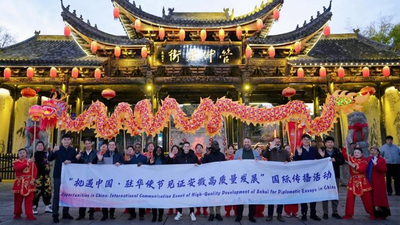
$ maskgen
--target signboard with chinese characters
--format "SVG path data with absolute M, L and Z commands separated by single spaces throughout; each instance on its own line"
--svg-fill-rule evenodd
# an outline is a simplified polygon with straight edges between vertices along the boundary
M 241 45 L 235 44 L 237 45 L 193 45 L 195 44 L 183 45 L 178 44 L 176 45 L 160 45 L 156 46 L 155 57 L 156 65 L 164 65 L 201 66 L 214 65 L 218 66 L 225 65 L 236 65 L 241 63 L 242 53 L 241 49 Z

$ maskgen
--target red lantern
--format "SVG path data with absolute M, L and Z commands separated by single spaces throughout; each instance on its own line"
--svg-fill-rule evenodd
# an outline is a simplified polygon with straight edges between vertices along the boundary
M 261 19 L 257 19 L 256 24 L 257 30 L 260 31 L 263 27 L 264 25 L 262 20 Z
M 375 88 L 367 86 L 363 88 L 360 90 L 361 95 L 368 95 L 366 94 L 374 95 L 376 91 Z
M 297 41 L 299 42 L 295 42 L 294 47 L 294 49 L 297 55 L 298 54 L 300 53 L 302 48 L 301 43 L 302 42 Z
M 64 36 L 68 38 L 69 36 L 70 38 L 71 33 L 71 29 L 67 24 L 64 28 Z
M 11 76 L 11 72 L 12 73 L 10 68 L 5 68 L 3 74 L 3 75 L 6 80 L 9 80 Z
M 270 49 L 269 47 L 268 51 L 269 56 L 272 60 L 275 56 L 275 48 L 272 46 L 270 46 Z
M 118 58 L 119 60 L 119 58 L 121 54 L 121 48 L 118 46 L 116 46 L 114 50 L 114 54 L 117 60 Z
M 207 37 L 207 33 L 205 29 L 202 29 L 200 33 L 200 37 L 202 42 L 206 42 L 205 41 Z
M 345 72 L 344 68 L 340 67 L 337 72 L 339 78 L 343 78 L 345 76 Z
M 101 70 L 98 68 L 96 68 L 94 74 L 95 79 L 98 80 L 101 78 Z
M 280 16 L 280 13 L 278 9 L 275 9 L 273 12 L 273 16 L 274 20 L 278 20 Z
M 326 70 L 322 65 L 319 71 L 320 78 L 321 77 L 323 78 L 326 77 Z
M 161 41 L 163 41 L 165 37 L 165 30 L 162 26 L 159 30 L 159 37 Z
M 34 69 L 31 67 L 30 66 L 27 70 L 27 76 L 30 81 L 33 77 L 34 75 Z
M 223 42 L 225 38 L 225 33 L 224 29 L 221 28 L 219 31 L 219 36 L 220 42 Z
M 362 70 L 362 76 L 365 77 L 369 77 L 370 75 L 370 69 L 368 67 L 364 67 Z
M 21 90 L 21 94 L 23 97 L 30 98 L 35 97 L 37 93 L 36 92 L 34 89 L 29 88 L 25 88 Z
M 115 91 L 111 89 L 107 88 L 108 89 L 103 90 L 101 94 L 102 94 L 102 96 L 108 100 L 109 100 L 115 97 L 116 95 Z
M 29 108 L 29 114 L 33 122 L 34 120 L 35 122 L 40 120 L 40 117 L 41 119 L 44 113 L 44 109 L 40 106 L 38 105 L 34 105 Z
M 329 36 L 331 32 L 330 33 L 330 29 L 329 25 L 326 25 L 323 30 L 324 35 L 325 37 L 329 37 Z
M 143 59 L 147 58 L 148 53 L 147 48 L 145 45 L 143 48 L 142 46 L 141 52 L 141 56 Z
M 237 26 L 236 31 L 236 35 L 238 40 L 241 40 L 242 38 L 242 36 L 243 30 L 241 26 Z
M 135 19 L 135 25 L 134 26 L 136 30 L 136 31 L 140 31 L 142 27 L 141 26 L 141 22 L 138 18 L 136 21 Z
M 179 37 L 180 41 L 184 41 L 186 36 L 185 31 L 184 29 L 180 29 L 179 33 Z
M 297 71 L 297 74 L 298 78 L 303 78 L 304 76 L 304 72 L 303 68 L 299 68 Z
M 71 74 L 73 78 L 74 79 L 78 78 L 79 74 L 79 70 L 75 67 L 72 69 L 72 73 Z
M 294 88 L 288 87 L 284 89 L 283 88 L 282 94 L 283 96 L 289 98 L 293 97 L 296 93 L 296 90 Z
M 390 76 L 390 68 L 387 66 L 385 66 L 382 71 L 383 76 L 386 77 Z
M 98 49 L 97 41 L 92 41 L 91 44 L 91 50 L 93 54 L 97 54 L 96 53 Z
M 118 19 L 120 14 L 119 8 L 115 7 L 114 7 L 113 11 L 113 15 L 114 19 Z
M 57 69 L 54 67 L 53 66 L 50 70 L 50 76 L 53 81 L 57 76 Z
M 252 57 L 253 53 L 253 52 L 250 46 L 249 45 L 246 47 L 245 54 L 247 59 L 250 59 Z

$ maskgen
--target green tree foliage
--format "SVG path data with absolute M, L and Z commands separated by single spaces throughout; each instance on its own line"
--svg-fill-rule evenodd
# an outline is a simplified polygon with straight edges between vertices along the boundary
M 400 49 L 400 23 L 396 24 L 392 22 L 393 18 L 393 16 L 380 16 L 377 21 L 373 22 L 364 29 L 362 29 L 362 34 L 367 37 L 377 42 L 389 45 L 394 45 L 395 49 Z

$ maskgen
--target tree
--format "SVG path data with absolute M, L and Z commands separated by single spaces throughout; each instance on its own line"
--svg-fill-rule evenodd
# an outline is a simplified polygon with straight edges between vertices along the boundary
M 3 48 L 12 44 L 16 43 L 16 37 L 11 34 L 10 34 L 8 30 L 3 27 L 0 26 L 0 48 Z
M 395 49 L 398 50 L 400 49 L 400 23 L 394 26 L 389 34 L 390 37 L 393 38 L 393 42 L 395 46 Z

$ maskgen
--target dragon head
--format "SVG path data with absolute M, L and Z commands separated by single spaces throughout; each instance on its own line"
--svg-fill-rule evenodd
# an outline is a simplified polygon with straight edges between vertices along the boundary
M 370 94 L 368 93 L 364 95 L 357 93 L 348 92 L 348 91 L 337 90 L 331 95 L 334 97 L 335 101 L 335 107 L 336 111 L 340 111 L 346 114 L 348 114 L 352 112 L 361 110 L 363 108 L 363 104 L 367 102 L 370 96 Z

